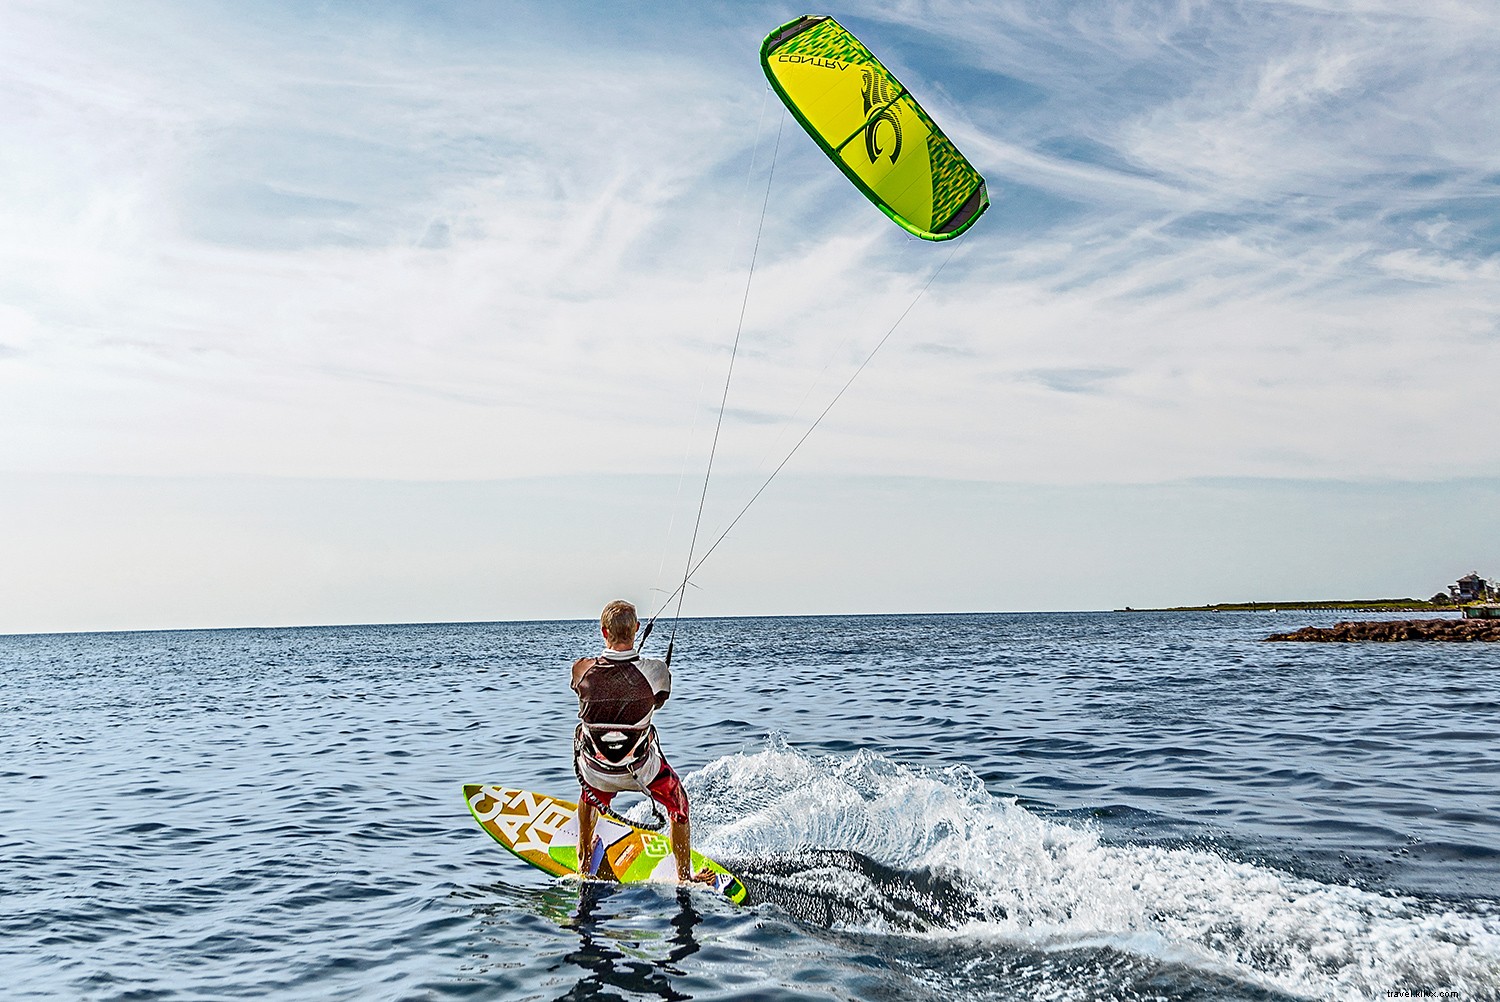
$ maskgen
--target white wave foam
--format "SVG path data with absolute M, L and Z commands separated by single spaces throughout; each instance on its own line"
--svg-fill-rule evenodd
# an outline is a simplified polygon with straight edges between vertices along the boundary
M 955 872 L 985 904 L 985 915 L 925 935 L 1003 940 L 1045 950 L 1104 946 L 1206 969 L 1289 993 L 1319 998 L 1370 999 L 1390 991 L 1455 990 L 1465 999 L 1500 999 L 1500 917 L 1452 911 L 1411 898 L 1322 883 L 1198 850 L 1104 845 L 1094 830 L 1047 821 L 1010 801 L 991 796 L 973 771 L 960 767 L 914 770 L 864 750 L 849 758 L 808 756 L 775 737 L 764 750 L 724 757 L 686 778 L 703 847 L 715 856 L 772 856 L 809 848 L 857 851 L 899 869 Z

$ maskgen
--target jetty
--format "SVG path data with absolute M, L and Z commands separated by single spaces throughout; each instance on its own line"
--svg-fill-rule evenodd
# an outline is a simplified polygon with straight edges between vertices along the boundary
M 1329 643 L 1422 641 L 1441 642 L 1500 642 L 1500 619 L 1468 619 L 1433 618 L 1412 620 L 1390 621 L 1342 622 L 1330 627 L 1306 627 L 1287 633 L 1274 634 L 1264 639 L 1269 642 L 1316 642 Z

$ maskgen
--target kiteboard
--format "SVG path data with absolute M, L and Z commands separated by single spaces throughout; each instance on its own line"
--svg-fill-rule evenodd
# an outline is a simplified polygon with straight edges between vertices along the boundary
M 483 829 L 510 852 L 530 864 L 556 877 L 577 875 L 577 804 L 538 793 L 496 785 L 468 784 L 462 787 L 470 812 Z M 596 815 L 593 869 L 598 878 L 626 883 L 657 882 L 677 883 L 677 865 L 667 835 L 628 825 L 602 815 Z M 739 879 L 716 862 L 693 850 L 690 861 L 694 874 L 706 868 L 714 873 L 713 888 L 738 904 L 743 902 L 747 891 Z

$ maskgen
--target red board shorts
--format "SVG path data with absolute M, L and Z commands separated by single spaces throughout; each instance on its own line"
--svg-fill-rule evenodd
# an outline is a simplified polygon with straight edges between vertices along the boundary
M 653 800 L 662 806 L 672 821 L 682 823 L 687 822 L 689 817 L 689 802 L 678 775 L 663 757 L 661 769 L 647 787 Z M 601 790 L 586 782 L 581 783 L 599 802 L 608 808 L 617 792 Z

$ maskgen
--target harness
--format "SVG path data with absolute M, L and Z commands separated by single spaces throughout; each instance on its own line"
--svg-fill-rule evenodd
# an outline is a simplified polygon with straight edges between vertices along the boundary
M 665 826 L 667 820 L 656 803 L 647 786 L 633 770 L 647 760 L 656 743 L 655 727 L 649 724 L 638 728 L 625 728 L 618 725 L 591 725 L 580 722 L 575 731 L 573 764 L 581 795 L 598 813 L 627 826 L 659 831 Z M 650 821 L 637 822 L 616 813 L 595 796 L 582 772 L 580 761 L 583 756 L 588 756 L 591 768 L 612 775 L 628 775 L 651 805 L 653 816 Z M 590 732 L 596 728 L 605 732 L 597 735 Z M 613 753 L 620 756 L 619 762 L 612 758 Z
M 575 730 L 575 752 L 588 757 L 591 768 L 608 775 L 621 775 L 632 772 L 647 761 L 657 742 L 654 725 L 627 726 L 614 724 L 592 724 L 581 721 Z

